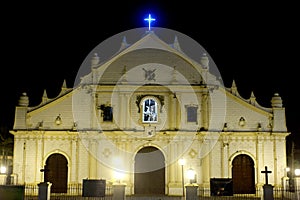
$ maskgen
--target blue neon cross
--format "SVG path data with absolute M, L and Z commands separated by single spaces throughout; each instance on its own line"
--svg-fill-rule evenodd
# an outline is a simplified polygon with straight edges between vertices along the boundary
M 148 21 L 149 26 L 148 28 L 150 31 L 151 27 L 151 22 L 156 20 L 153 18 L 151 18 L 151 14 L 149 14 L 148 18 L 143 19 L 146 21 Z

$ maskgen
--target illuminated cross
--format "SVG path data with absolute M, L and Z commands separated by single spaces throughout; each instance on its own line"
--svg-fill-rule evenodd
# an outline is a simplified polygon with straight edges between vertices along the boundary
M 272 173 L 272 171 L 268 171 L 267 168 L 267 166 L 265 166 L 265 171 L 261 171 L 261 173 L 265 173 L 266 186 L 267 184 L 268 186 L 268 173 Z
M 148 18 L 146 18 L 143 20 L 148 21 L 149 26 L 148 27 L 149 31 L 151 28 L 151 22 L 156 20 L 153 18 L 151 18 L 151 14 L 149 14 Z

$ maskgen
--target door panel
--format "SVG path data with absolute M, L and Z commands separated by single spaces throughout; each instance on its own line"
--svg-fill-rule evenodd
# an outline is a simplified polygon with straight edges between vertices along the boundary
M 252 159 L 247 155 L 239 155 L 234 158 L 232 165 L 233 165 L 232 169 L 233 187 L 233 192 L 236 194 L 251 194 L 255 193 L 255 189 L 254 168 L 254 163 Z
M 163 155 L 160 150 L 154 147 L 145 147 L 138 152 L 135 158 L 135 163 L 134 186 L 134 193 L 139 195 L 160 194 L 165 194 L 165 163 L 164 165 L 165 160 Z
M 47 160 L 46 162 L 44 178 L 45 182 L 50 182 L 52 183 L 51 190 L 52 193 L 67 193 L 67 189 L 68 171 L 68 164 L 67 160 L 63 155 L 59 154 L 52 154 Z

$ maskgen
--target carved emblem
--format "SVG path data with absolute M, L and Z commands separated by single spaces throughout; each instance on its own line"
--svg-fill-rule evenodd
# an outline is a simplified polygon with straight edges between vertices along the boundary
M 155 78 L 155 73 L 154 73 L 156 69 L 152 70 L 147 70 L 143 68 L 143 69 L 145 73 L 145 80 L 151 81 L 152 80 L 156 81 Z

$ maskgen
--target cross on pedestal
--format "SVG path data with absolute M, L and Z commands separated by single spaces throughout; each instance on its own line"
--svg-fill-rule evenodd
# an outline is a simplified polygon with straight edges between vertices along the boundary
M 268 171 L 267 168 L 267 166 L 265 166 L 265 171 L 262 171 L 260 172 L 265 174 L 265 177 L 266 185 L 268 185 L 268 173 L 272 173 L 272 171 Z

